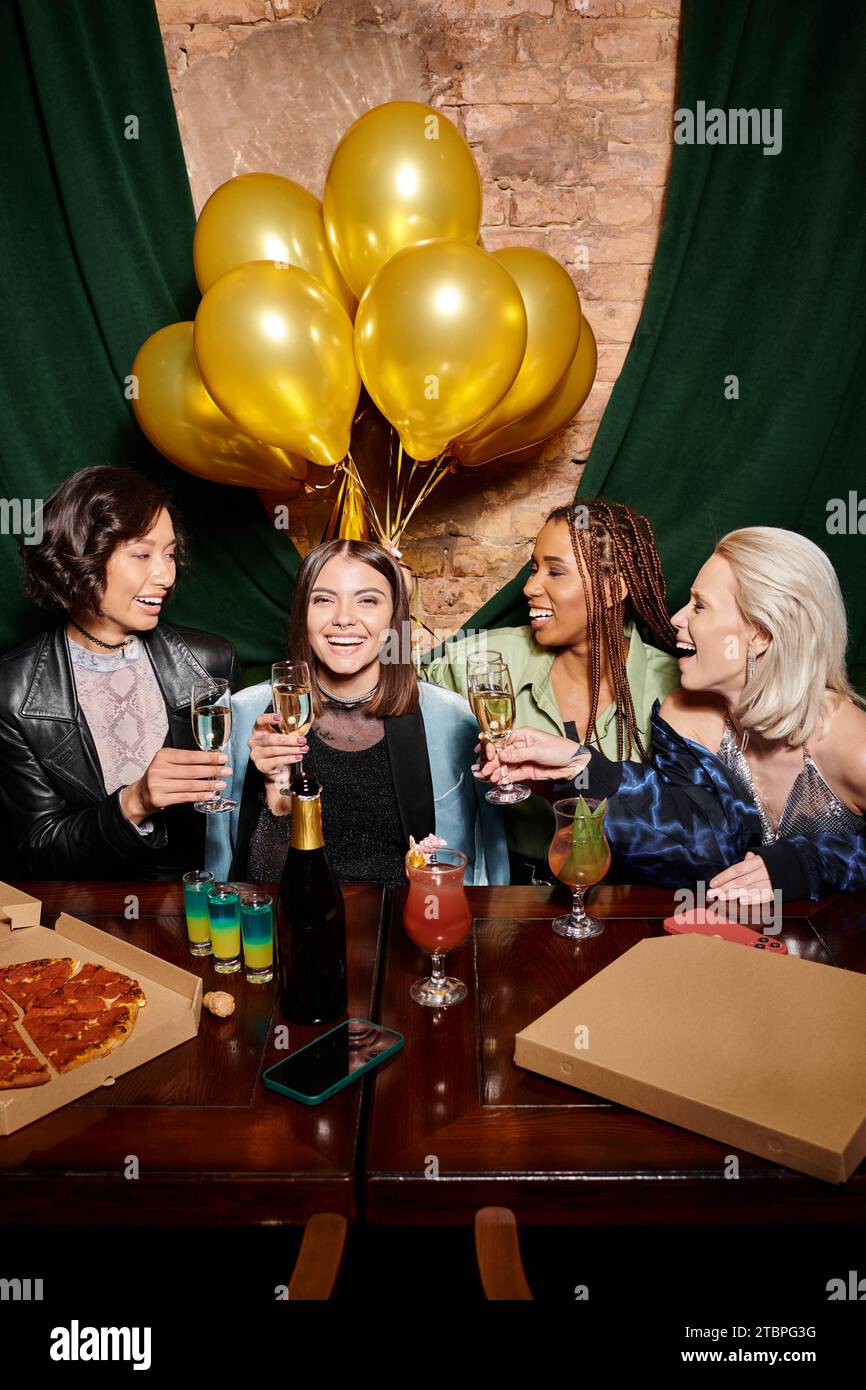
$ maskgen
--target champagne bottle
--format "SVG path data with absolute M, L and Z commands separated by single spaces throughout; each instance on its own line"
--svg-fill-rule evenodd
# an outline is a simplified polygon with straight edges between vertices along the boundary
M 339 1019 L 347 1010 L 345 913 L 342 894 L 327 855 L 322 826 L 321 788 L 313 777 L 305 773 L 292 780 L 291 841 L 279 887 L 276 918 L 276 940 L 281 1010 L 287 1021 L 310 1026 Z

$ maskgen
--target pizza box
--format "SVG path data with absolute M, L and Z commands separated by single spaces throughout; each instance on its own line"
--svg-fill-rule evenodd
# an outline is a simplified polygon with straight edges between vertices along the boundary
M 123 971 L 138 979 L 148 1002 L 139 1009 L 134 1029 L 127 1041 L 107 1054 L 61 1075 L 55 1073 L 47 1084 L 0 1092 L 0 1136 L 7 1135 L 53 1111 L 197 1035 L 201 1010 L 202 982 L 199 977 L 63 912 L 52 930 L 39 925 L 16 931 L 0 920 L 0 966 L 43 957 L 72 957 Z M 0 890 L 1 901 L 7 901 L 8 893 Z
M 41 904 L 38 899 L 7 884 L 0 884 L 0 927 L 4 924 L 11 930 L 39 925 L 41 916 Z
M 789 955 L 771 955 L 751 950 L 733 951 L 719 938 L 687 934 L 642 940 L 516 1035 L 514 1060 L 520 1066 L 831 1183 L 846 1181 L 866 1155 L 866 976 Z

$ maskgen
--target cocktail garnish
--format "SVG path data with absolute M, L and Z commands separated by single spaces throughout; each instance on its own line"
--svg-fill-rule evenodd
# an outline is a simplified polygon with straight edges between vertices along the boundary
M 415 868 L 421 867 L 425 864 L 430 862 L 436 851 L 446 845 L 446 840 L 431 833 L 426 836 L 421 840 L 416 842 L 414 836 L 410 835 L 410 846 L 406 861 L 409 866 Z

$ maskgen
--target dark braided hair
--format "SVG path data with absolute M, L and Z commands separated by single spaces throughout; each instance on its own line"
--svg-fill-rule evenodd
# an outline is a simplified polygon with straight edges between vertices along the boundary
M 617 759 L 629 758 L 634 744 L 645 762 L 649 756 L 642 743 L 626 670 L 624 623 L 635 616 L 642 621 L 663 649 L 675 650 L 677 638 L 665 605 L 666 583 L 651 521 L 624 504 L 600 499 L 589 499 L 584 502 L 557 507 L 548 514 L 547 521 L 565 521 L 569 528 L 573 550 L 583 584 L 588 619 L 591 660 L 591 701 L 585 741 L 596 733 L 602 652 L 608 653 L 614 690 L 617 725 Z M 626 583 L 626 598 L 620 598 L 620 578 Z

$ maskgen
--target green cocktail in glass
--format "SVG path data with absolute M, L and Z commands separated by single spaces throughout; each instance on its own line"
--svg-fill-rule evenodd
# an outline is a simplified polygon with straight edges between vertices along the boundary
M 194 870 L 183 875 L 184 898 L 189 948 L 192 956 L 206 956 L 211 954 L 211 926 L 208 896 L 214 882 L 214 874 L 207 870 Z
M 273 978 L 273 900 L 269 894 L 251 891 L 242 893 L 240 903 L 242 943 L 246 978 L 249 983 L 269 983 Z
M 215 970 L 219 973 L 235 973 L 241 969 L 241 928 L 239 891 L 234 884 L 214 884 L 209 894 L 209 906 L 211 929 L 211 938 Z

